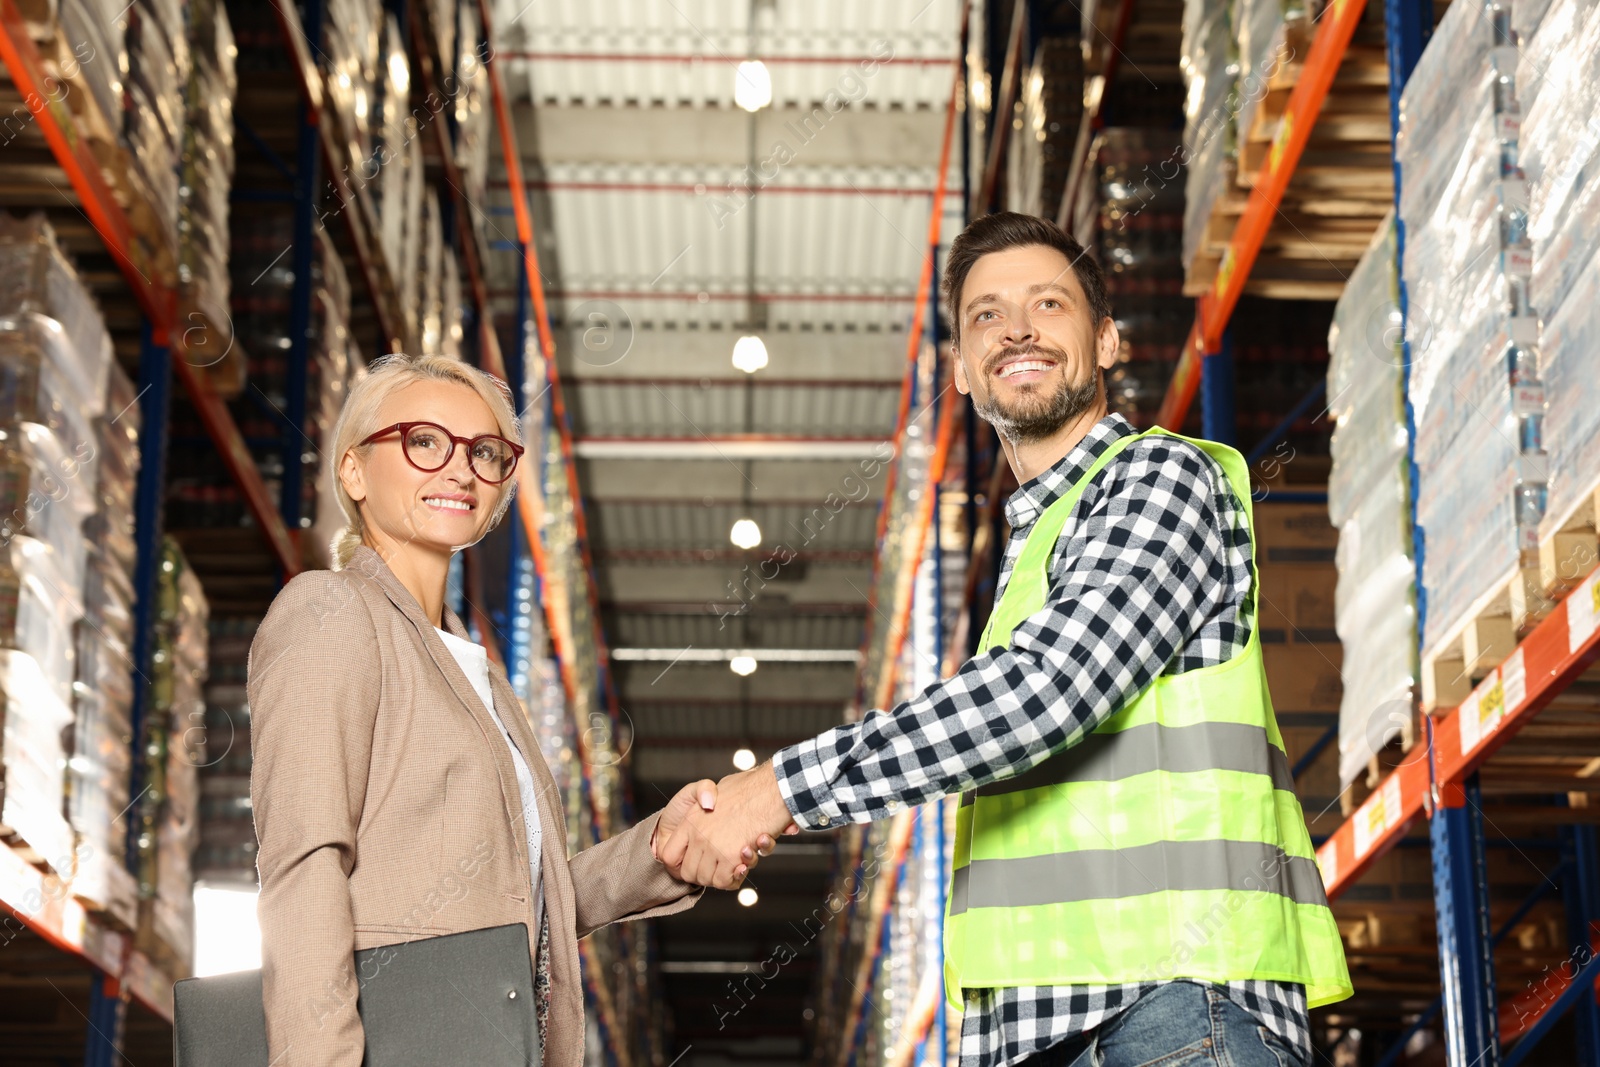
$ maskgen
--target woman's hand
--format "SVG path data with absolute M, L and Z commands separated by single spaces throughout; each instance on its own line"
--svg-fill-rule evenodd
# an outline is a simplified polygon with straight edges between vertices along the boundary
M 679 827 L 696 812 L 712 812 L 715 808 L 717 793 L 717 783 L 708 779 L 688 784 L 674 796 L 662 811 L 651 841 L 652 854 L 661 861 L 661 846 L 674 838 Z M 753 848 L 746 846 L 741 851 L 742 863 L 734 871 L 735 885 L 762 856 L 771 852 L 775 844 L 770 835 L 760 834 Z M 684 877 L 682 858 L 679 854 L 677 864 L 667 863 L 668 868 L 674 877 L 704 885 L 712 883 Z

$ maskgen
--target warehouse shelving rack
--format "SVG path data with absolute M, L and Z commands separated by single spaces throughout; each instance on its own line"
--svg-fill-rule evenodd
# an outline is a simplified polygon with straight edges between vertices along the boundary
M 274 503 L 236 423 L 199 368 L 207 355 L 177 320 L 176 292 L 154 280 L 136 246 L 127 215 L 113 196 L 68 108 L 51 107 L 44 68 L 15 0 L 0 0 L 0 55 L 80 205 L 142 313 L 138 383 L 143 421 L 137 500 L 135 663 L 149 657 L 172 378 L 176 377 L 196 409 L 271 550 L 281 581 L 304 569 L 299 546 L 299 427 L 305 416 L 302 402 L 285 431 L 285 472 L 280 500 Z M 293 0 L 273 0 L 301 97 L 293 199 L 296 205 L 291 384 L 305 382 L 311 297 L 311 263 L 319 174 L 325 172 L 337 197 L 386 351 L 402 351 L 407 344 L 398 293 L 375 241 L 376 215 L 369 198 L 348 180 L 354 151 L 327 99 L 325 79 Z M 456 133 L 453 116 L 434 124 L 448 207 L 477 329 L 477 358 L 483 368 L 508 380 L 520 401 L 523 389 L 522 339 L 531 317 L 537 327 L 545 386 L 540 396 L 550 409 L 578 525 L 582 595 L 595 604 L 595 592 L 567 423 L 508 102 L 491 54 L 485 59 L 498 137 L 514 205 L 529 300 L 519 301 L 518 348 L 508 366 L 500 351 L 484 276 L 485 254 L 451 149 Z M 122 1021 L 128 995 L 170 1023 L 173 981 L 132 945 L 131 937 L 88 914 L 64 884 L 0 842 L 0 906 L 44 940 L 94 966 L 85 1064 L 112 1064 L 119 1055 Z M 513 540 L 513 569 L 532 560 L 570 703 L 589 682 L 577 673 L 580 644 L 589 644 L 588 660 L 601 665 L 593 682 L 608 716 L 615 712 L 596 611 L 593 633 L 574 634 L 566 613 L 571 579 L 548 568 L 542 518 L 541 461 L 519 466 L 519 540 Z M 434 87 L 440 70 L 427 5 L 390 2 L 390 10 L 401 18 L 420 80 Z M 584 945 L 586 992 L 613 1062 L 628 1067 L 627 1036 L 618 1025 L 608 991 Z M 478 596 L 465 613 L 497 661 L 505 654 Z M 321 2 L 309 0 L 307 22 L 321 27 Z M 480 4 L 484 37 L 494 41 L 490 12 Z M 139 733 L 142 693 L 135 698 L 135 737 Z M 606 830 L 596 821 L 590 829 L 596 839 Z M 591 763 L 583 753 L 586 790 Z
M 1600 658 L 1600 573 L 1593 573 L 1573 590 L 1459 706 L 1425 720 L 1427 744 L 1409 755 L 1317 850 L 1330 900 L 1352 887 L 1383 853 L 1398 843 L 1418 816 L 1429 818 L 1447 1049 L 1451 1067 L 1488 1066 L 1502 1062 L 1501 1040 L 1522 1036 L 1503 1056 L 1508 1067 L 1522 1061 L 1557 1018 L 1581 1000 L 1580 1030 L 1596 1035 L 1593 987 L 1599 971 L 1592 958 L 1557 969 L 1551 983 L 1504 1006 L 1496 1004 L 1493 947 L 1551 886 L 1549 878 L 1491 939 L 1482 818 L 1476 771 L 1500 748 Z M 1205 437 L 1230 438 L 1231 389 L 1227 325 L 1363 9 L 1363 0 L 1333 0 L 1322 20 L 1261 177 L 1236 228 L 1212 289 L 1198 300 L 1196 320 L 1157 419 L 1163 425 L 1180 427 L 1197 392 L 1202 396 Z M 1400 95 L 1432 31 L 1433 4 L 1416 0 L 1387 0 L 1385 10 L 1392 130 L 1398 133 Z M 1569 895 L 1571 939 L 1579 956 L 1588 954 L 1595 874 L 1593 827 L 1580 825 L 1568 836 L 1566 869 L 1580 887 Z M 1382 1061 L 1396 1063 L 1405 1039 L 1432 1019 L 1432 1009 L 1418 1020 Z M 1588 1063 L 1600 1062 L 1600 1043 L 1591 1035 L 1581 1047 Z M 1468 715 L 1476 720 L 1463 744 L 1462 725 Z M 1559 777 L 1549 778 L 1550 793 L 1564 791 Z M 1417 471 L 1413 460 L 1410 480 L 1414 501 Z M 1395 162 L 1396 202 L 1402 175 Z M 1405 314 L 1404 280 L 1398 305 Z M 1553 807 L 1547 818 L 1562 821 Z M 1320 399 L 1320 385 L 1308 402 Z
M 1385 851 L 1397 845 L 1417 817 L 1429 818 L 1443 994 L 1379 1061 L 1386 1067 L 1398 1062 L 1404 1043 L 1443 1010 L 1450 1067 L 1516 1067 L 1562 1014 L 1576 1006 L 1583 1063 L 1600 1065 L 1600 1014 L 1593 989 L 1600 976 L 1600 943 L 1592 924 L 1600 918 L 1595 821 L 1585 809 L 1529 809 L 1550 822 L 1566 822 L 1561 863 L 1491 934 L 1477 770 L 1600 659 L 1600 571 L 1592 571 L 1459 706 L 1425 720 L 1426 744 L 1412 751 L 1317 850 L 1330 899 L 1348 891 Z M 1332 0 L 1323 14 L 1265 163 L 1210 290 L 1198 300 L 1195 320 L 1156 421 L 1181 428 L 1197 395 L 1201 397 L 1203 436 L 1234 442 L 1230 321 L 1363 12 L 1366 0 Z M 1539 988 L 1497 1005 L 1492 948 L 1553 889 L 1557 876 L 1565 876 L 1571 957 L 1554 965 Z M 1392 132 L 1398 130 L 1400 95 L 1430 36 L 1435 14 L 1430 0 L 1384 0 Z M 860 1047 L 863 1014 L 881 944 L 870 935 L 861 961 L 836 1061 L 847 1065 Z M 919 993 L 910 1031 L 890 1060 L 903 1067 L 936 1018 Z M 963 608 L 969 607 L 991 534 L 985 521 L 968 522 L 973 553 Z M 869 900 L 851 903 L 851 921 L 866 920 L 869 935 L 880 929 L 893 896 L 875 892 Z M 1323 398 L 1321 382 L 1252 452 L 1257 459 Z M 913 551 L 884 564 L 898 573 L 875 588 L 905 588 L 922 561 L 921 539 Z M 907 813 L 890 830 L 891 879 L 898 876 Z M 964 648 L 951 641 L 946 673 L 960 662 Z M 979 211 L 994 207 L 990 190 L 972 201 Z M 1477 724 L 1463 747 L 1462 724 L 1470 714 Z M 897 612 L 886 625 L 903 634 L 906 618 Z M 845 871 L 856 870 L 862 847 L 858 839 Z M 1123 0 L 1117 24 L 1121 26 L 1136 0 Z M 1551 776 L 1548 792 L 1563 793 L 1562 779 Z M 990 484 L 986 511 L 999 494 L 999 484 Z M 879 698 L 892 694 L 892 684 L 873 688 Z M 1021 35 L 1012 35 L 1008 51 L 1013 57 Z M 1074 158 L 1072 182 L 1086 164 Z M 896 436 L 897 451 L 905 445 L 903 424 Z M 1396 162 L 1396 203 L 1402 178 Z M 1502 1053 L 1500 1042 L 1521 1038 Z M 1406 311 L 1403 280 L 1399 308 Z

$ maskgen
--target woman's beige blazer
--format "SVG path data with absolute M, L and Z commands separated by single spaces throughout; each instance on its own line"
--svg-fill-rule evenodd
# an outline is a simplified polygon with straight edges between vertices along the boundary
M 353 972 L 353 950 L 515 922 L 532 924 L 531 879 L 517 781 L 509 748 L 462 671 L 417 603 L 375 551 L 362 546 L 343 570 L 303 572 L 278 593 L 252 644 L 248 667 L 254 817 L 258 836 L 264 996 L 270 1058 L 275 1067 L 360 1067 L 365 1042 L 356 1007 L 361 976 Z M 540 785 L 543 890 L 550 935 L 550 1001 L 543 1056 L 548 1067 L 582 1067 L 584 1031 L 578 940 L 607 923 L 680 912 L 697 901 L 699 890 L 674 878 L 650 853 L 656 816 L 569 859 L 562 799 L 502 668 L 490 665 L 495 706 Z M 466 637 L 460 620 L 446 609 L 445 630 Z M 537 958 L 538 931 L 530 929 L 530 943 Z

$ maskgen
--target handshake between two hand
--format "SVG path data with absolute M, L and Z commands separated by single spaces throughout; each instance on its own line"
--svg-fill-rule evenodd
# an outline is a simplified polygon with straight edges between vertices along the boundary
M 773 849 L 776 836 L 799 833 L 782 798 L 770 762 L 748 771 L 731 774 L 715 784 L 708 779 L 685 786 L 662 811 L 651 845 L 654 854 L 676 878 L 698 885 L 726 889 L 737 887 L 748 871 Z

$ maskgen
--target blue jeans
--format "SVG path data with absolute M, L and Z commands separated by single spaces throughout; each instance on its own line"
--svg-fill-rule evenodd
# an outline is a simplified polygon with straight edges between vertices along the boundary
M 1308 1067 L 1308 1061 L 1215 987 L 1179 980 L 1141 996 L 1133 1005 L 1091 1032 L 1074 1037 L 1022 1062 L 1018 1067 Z

